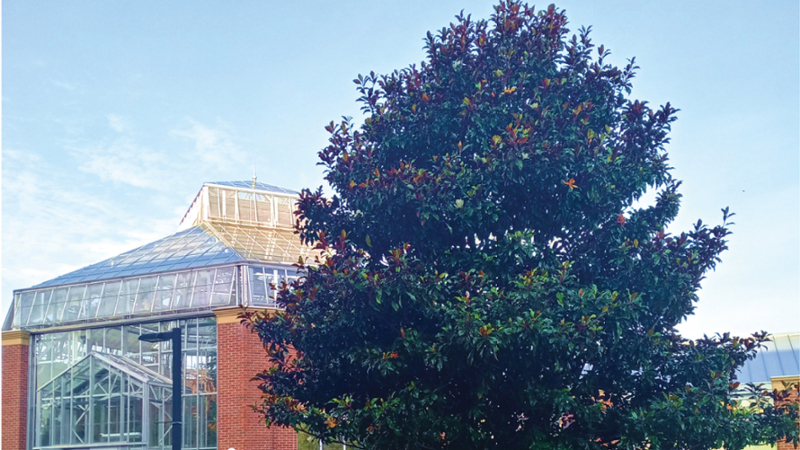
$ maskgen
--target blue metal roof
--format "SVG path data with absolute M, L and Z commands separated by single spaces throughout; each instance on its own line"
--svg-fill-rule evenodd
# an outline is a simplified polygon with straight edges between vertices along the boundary
M 800 333 L 791 333 L 789 334 L 779 334 L 770 336 L 771 342 L 765 343 L 766 347 L 759 350 L 755 359 L 747 361 L 737 373 L 737 381 L 744 383 L 768 383 L 773 377 L 796 376 L 800 375 Z
M 225 245 L 212 235 L 198 227 L 193 227 L 98 263 L 85 267 L 34 286 L 36 288 L 77 283 L 171 271 L 245 261 L 239 253 Z
M 250 189 L 254 189 L 274 193 L 295 195 L 299 195 L 301 192 L 277 186 L 259 182 L 255 182 L 255 188 L 252 181 L 227 181 L 225 182 L 208 182 L 204 184 L 209 184 L 239 188 Z

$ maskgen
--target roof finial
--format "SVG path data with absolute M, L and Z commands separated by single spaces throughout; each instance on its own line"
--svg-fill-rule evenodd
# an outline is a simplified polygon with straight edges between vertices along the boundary
M 252 188 L 255 189 L 257 180 L 255 162 L 253 162 L 253 173 L 252 184 Z

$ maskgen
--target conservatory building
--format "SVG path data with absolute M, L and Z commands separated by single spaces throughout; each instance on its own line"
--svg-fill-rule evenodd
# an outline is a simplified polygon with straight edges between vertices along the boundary
M 172 402 L 182 402 L 183 449 L 297 449 L 297 436 L 291 429 L 267 428 L 249 406 L 259 402 L 260 392 L 249 379 L 269 366 L 260 341 L 236 318 L 242 308 L 275 309 L 274 285 L 297 277 L 292 265 L 311 251 L 301 244 L 293 229 L 297 192 L 254 181 L 205 183 L 189 208 L 175 234 L 117 256 L 16 292 L 2 331 L 2 448 L 8 450 L 93 449 L 145 450 L 171 448 Z M 172 350 L 170 342 L 148 342 L 138 339 L 143 334 L 169 331 L 177 327 L 181 330 L 182 390 L 175 392 L 172 386 Z

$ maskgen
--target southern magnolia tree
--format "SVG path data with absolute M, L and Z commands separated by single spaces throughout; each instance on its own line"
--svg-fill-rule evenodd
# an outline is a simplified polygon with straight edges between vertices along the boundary
M 758 392 L 748 408 L 735 400 L 735 370 L 753 356 L 765 337 L 683 339 L 674 327 L 692 313 L 702 279 L 726 248 L 726 209 L 722 225 L 710 227 L 698 222 L 694 229 L 674 236 L 663 231 L 678 213 L 680 197 L 664 149 L 676 110 L 667 104 L 657 109 L 628 98 L 635 63 L 620 69 L 604 61 L 608 51 L 592 46 L 586 29 L 569 38 L 564 13 L 552 7 L 542 12 L 511 1 L 500 3 L 490 21 L 475 22 L 466 17 L 426 39 L 427 61 L 385 76 L 370 75 L 356 80 L 366 118 L 359 129 L 349 119 L 329 125 L 330 145 L 319 153 L 334 197 L 304 190 L 299 203 L 298 231 L 303 240 L 319 249 L 319 259 L 298 264 L 305 277 L 280 291 L 279 302 L 286 310 L 270 316 L 250 313 L 247 318 L 262 339 L 274 365 L 259 376 L 265 399 L 258 407 L 269 423 L 292 426 L 326 440 L 372 449 L 668 448 L 737 450 L 747 444 L 797 438 L 797 406 L 786 406 L 782 392 Z M 659 192 L 653 205 L 636 209 L 636 201 L 649 189 Z

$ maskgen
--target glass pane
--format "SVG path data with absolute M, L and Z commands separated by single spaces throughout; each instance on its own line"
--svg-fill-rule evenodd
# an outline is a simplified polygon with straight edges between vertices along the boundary
M 109 399 L 108 416 L 108 428 L 106 441 L 124 441 L 125 439 L 121 432 L 124 429 L 123 424 L 126 418 L 123 412 L 123 398 L 118 394 L 116 395 L 111 395 Z M 122 377 L 117 376 L 112 379 L 111 386 L 119 392 Z
M 84 295 L 87 287 L 85 286 L 72 286 L 69 290 L 67 303 L 62 315 L 61 321 L 63 322 L 72 321 L 77 319 L 83 306 Z
M 274 305 L 276 301 L 276 288 L 280 286 L 282 279 L 280 275 L 280 271 L 269 269 L 264 269 L 268 274 L 265 278 L 266 283 L 267 297 L 268 304 Z
M 211 305 L 227 305 L 231 303 L 231 298 L 234 269 L 233 267 L 226 267 L 217 269 L 215 277 L 212 300 Z
M 104 317 L 113 316 L 122 283 L 118 281 L 114 282 L 110 282 L 105 284 L 97 314 L 97 317 Z
M 35 335 L 35 357 L 37 363 L 46 362 L 52 361 L 52 342 L 51 342 L 53 335 L 49 334 L 43 335 Z
M 39 412 L 39 427 L 37 439 L 37 446 L 47 446 L 51 445 L 51 441 L 52 411 L 52 404 L 50 400 L 43 400 L 41 404 L 41 408 Z
M 198 357 L 199 362 L 198 367 L 198 384 L 197 389 L 198 393 L 212 393 L 216 392 L 216 384 L 217 364 L 216 349 L 200 349 Z
M 109 440 L 108 428 L 109 416 L 109 410 L 108 397 L 102 395 L 102 392 L 98 392 L 98 394 L 92 398 L 92 407 L 91 442 L 95 443 L 108 442 Z
M 60 321 L 61 314 L 65 305 L 67 296 L 68 288 L 62 288 L 54 290 L 46 314 L 46 323 L 56 323 Z
M 201 270 L 197 272 L 197 276 L 193 292 L 193 296 L 191 304 L 192 308 L 210 305 L 210 298 L 213 287 L 214 274 L 215 270 L 213 269 L 209 269 L 207 270 Z
M 87 351 L 92 352 L 90 351 L 101 352 L 106 353 L 106 349 L 104 345 L 104 329 L 88 329 L 87 332 Z
M 270 223 L 272 220 L 272 205 L 270 196 L 258 194 L 255 194 L 255 202 L 256 206 L 257 218 L 260 223 Z
M 220 191 L 224 194 L 224 201 L 225 217 L 231 220 L 235 220 L 236 216 L 235 205 L 235 201 L 236 191 L 224 189 Z
M 267 289 L 266 287 L 267 283 L 271 281 L 271 272 L 269 275 L 264 273 L 264 268 L 250 267 L 250 276 L 251 292 L 250 301 L 252 306 L 267 306 Z
M 229 285 L 233 279 L 234 269 L 233 267 L 226 267 L 217 269 L 214 283 L 217 285 L 223 284 L 224 285 Z
M 140 347 L 142 342 L 138 340 L 140 333 L 139 326 L 135 325 L 131 326 L 124 326 L 122 332 L 123 356 L 137 363 L 141 363 L 141 354 Z
M 72 419 L 74 423 L 72 431 L 72 444 L 79 444 L 87 442 L 87 427 L 89 408 L 88 401 L 88 397 L 84 396 L 77 397 L 73 396 L 72 401 Z
M 253 207 L 251 198 L 252 194 L 245 192 L 238 192 L 239 220 L 246 221 L 254 221 Z
M 53 290 L 38 291 L 36 296 L 29 320 L 28 321 L 28 325 L 34 325 L 41 324 L 45 317 L 45 313 Z
M 179 309 L 188 308 L 190 305 L 192 289 L 192 284 L 194 276 L 194 272 L 185 272 L 177 275 L 176 287 L 174 295 L 173 309 Z
M 219 189 L 214 187 L 208 187 L 209 211 L 209 216 L 213 218 L 220 217 L 222 216 L 220 209 L 219 193 Z
M 160 355 L 160 351 L 165 348 L 168 344 L 167 342 L 148 342 L 140 341 L 141 355 L 141 364 L 146 367 L 154 371 L 159 372 Z M 158 323 L 141 324 L 141 334 L 152 333 L 157 333 L 160 331 Z
M 15 300 L 15 312 L 13 325 L 16 327 L 27 325 L 28 320 L 35 296 L 35 292 L 26 292 L 20 295 L 18 293 Z
M 292 226 L 294 222 L 294 217 L 293 213 L 294 209 L 294 200 L 292 199 L 281 197 L 276 197 L 277 202 L 278 216 L 277 214 L 278 221 L 278 225 L 288 226 Z
M 186 396 L 184 399 L 183 424 L 183 445 L 187 448 L 197 448 L 197 419 L 198 415 L 197 404 L 197 396 Z
M 134 312 L 148 312 L 151 310 L 152 304 L 155 294 L 155 290 L 158 278 L 157 275 L 153 277 L 147 277 L 141 278 L 138 289 L 134 308 Z
M 87 330 L 78 330 L 68 334 L 70 345 L 69 360 L 71 364 L 76 362 L 88 354 L 86 345 L 87 339 Z
M 216 396 L 206 395 L 200 396 L 200 400 L 202 411 L 202 417 L 205 419 L 203 425 L 204 441 L 203 443 L 205 447 L 216 447 L 217 443 L 216 438 Z
M 89 385 L 90 365 L 91 359 L 85 359 L 71 369 L 71 383 L 70 388 L 72 395 L 80 395 L 89 389 Z
M 52 364 L 47 362 L 41 363 L 43 362 L 37 362 L 37 382 L 40 386 L 45 383 L 46 383 L 52 379 L 51 371 L 52 367 Z
M 176 275 L 164 275 L 159 277 L 157 288 L 156 290 L 153 311 L 161 311 L 169 309 L 171 306 L 175 287 Z
M 101 299 L 101 295 L 103 291 L 103 286 L 102 282 L 97 284 L 89 285 L 85 297 L 84 306 L 79 315 L 79 319 L 95 318 Z
M 53 363 L 52 376 L 55 377 L 65 370 L 70 364 L 70 353 L 71 341 L 69 333 L 59 333 L 59 336 L 54 336 L 54 340 L 52 342 L 52 349 Z
M 139 279 L 128 279 L 123 282 L 118 301 L 115 315 L 123 315 L 131 313 L 136 297 L 136 293 L 138 289 Z
M 60 393 L 54 393 L 54 400 L 52 404 L 52 420 L 53 424 L 51 430 L 50 445 L 58 445 L 63 442 L 62 437 L 64 427 L 68 420 L 68 416 L 69 412 L 63 406 L 63 400 L 61 397 Z M 67 415 L 67 419 L 63 419 L 65 411 Z
M 119 327 L 105 329 L 105 344 L 106 352 L 116 355 L 122 355 L 122 341 L 121 328 Z
M 148 442 L 148 447 L 162 447 L 163 443 L 164 420 L 163 405 L 161 402 L 155 402 L 151 394 L 151 399 L 148 407 L 149 409 L 148 414 L 149 420 L 148 427 L 149 431 Z
M 134 442 L 142 442 L 142 417 L 144 404 L 142 397 L 136 397 L 130 398 L 129 396 L 128 403 L 128 410 L 126 411 L 130 420 L 128 424 L 129 428 L 129 441 Z

